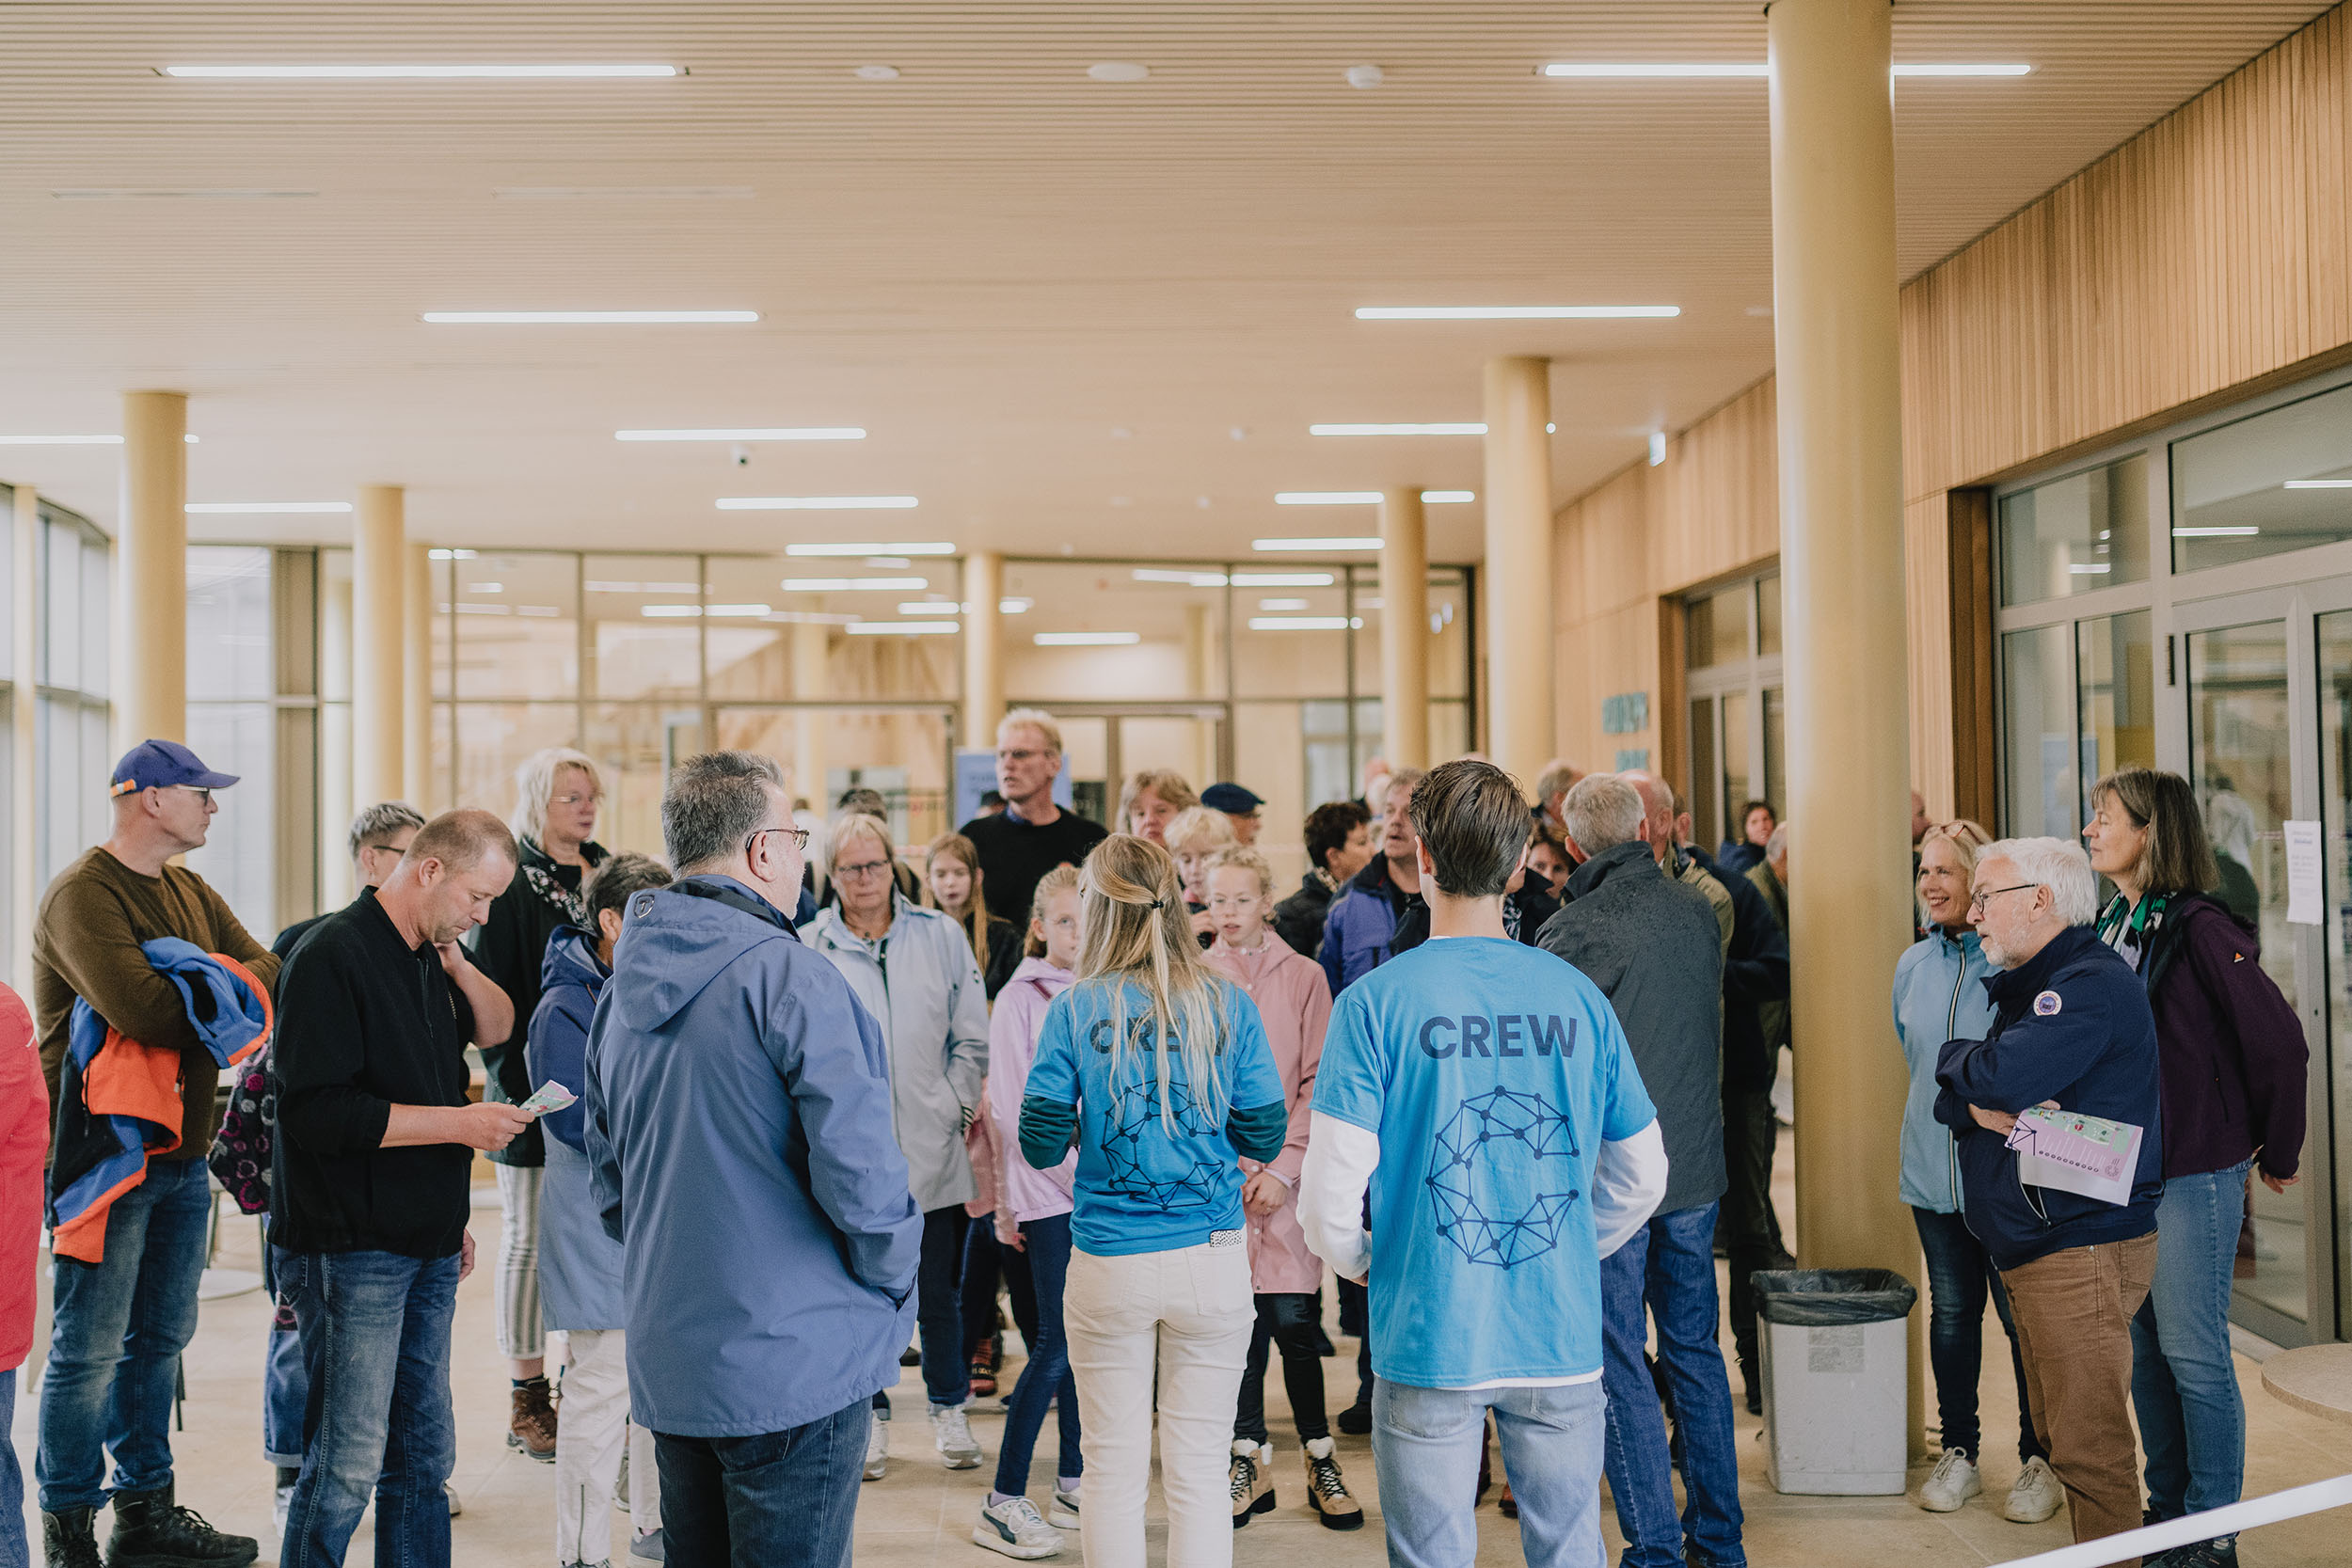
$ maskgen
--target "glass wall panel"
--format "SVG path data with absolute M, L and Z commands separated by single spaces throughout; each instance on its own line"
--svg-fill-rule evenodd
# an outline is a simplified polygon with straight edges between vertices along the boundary
M 2352 387 L 2305 399 L 2176 441 L 2171 445 L 2173 569 L 2186 571 L 2352 539 Z
M 880 789 L 888 807 L 894 842 L 909 856 L 951 826 L 948 750 L 951 718 L 946 710 L 898 709 L 894 710 L 729 706 L 714 708 L 712 742 L 719 748 L 749 750 L 775 757 L 794 774 L 796 793 L 811 800 L 811 818 L 802 824 L 821 832 L 833 801 L 851 786 Z M 825 768 L 820 784 L 804 761 L 816 755 L 842 760 Z
M 1721 759 L 1716 724 L 1716 699 L 1708 695 L 1692 700 L 1689 712 L 1689 732 L 1692 793 L 1690 803 L 1696 835 L 1705 839 L 1723 819 L 1724 810 L 1721 779 Z
M 271 586 L 272 550 L 259 546 L 199 546 L 187 549 L 186 578 L 187 596 L 186 627 L 187 700 L 193 703 L 235 699 L 265 699 L 275 694 Z
M 450 603 L 457 621 L 456 695 L 460 698 L 537 698 L 579 692 L 580 662 L 578 607 L 580 559 L 569 552 L 491 552 L 453 561 L 455 592 Z
M 1777 572 L 1757 579 L 1758 654 L 1761 657 L 1782 653 L 1782 579 Z
M 2006 634 L 2002 639 L 2002 722 L 2008 761 L 2000 832 L 2006 836 L 2074 836 L 2083 824 L 2079 815 L 2084 781 L 2080 778 L 2071 626 L 2060 625 Z
M 1432 699 L 1469 699 L 1471 666 L 1469 574 L 1461 568 L 1432 568 L 1429 578 L 1428 604 L 1432 626 L 1427 685 Z M 1431 740 L 1433 757 L 1454 757 L 1470 749 L 1466 725 L 1457 725 L 1465 737 L 1459 746 L 1440 746 L 1434 718 Z
M 0 679 L 14 679 L 18 673 L 13 667 L 14 642 L 14 571 L 15 560 L 13 507 L 14 488 L 6 484 L 0 484 L 0 507 L 7 515 L 0 515 Z M 0 848 L 0 856 L 4 856 L 7 850 Z
M 674 702 L 699 702 L 703 606 L 696 556 L 590 556 L 583 560 L 582 605 L 589 630 L 590 678 L 586 694 L 598 699 L 644 699 Z M 743 611 L 749 605 L 713 599 L 709 610 Z M 758 614 L 769 612 L 763 600 Z
M 2099 778 L 2125 765 L 2154 766 L 2154 688 L 2153 673 L 2152 615 L 2146 610 L 2084 620 L 2076 624 L 2078 700 L 2081 729 L 2081 770 L 2085 792 L 2081 804 L 2084 822 L 2090 815 L 2089 790 Z
M 81 531 L 72 524 L 52 520 L 43 525 L 41 648 L 43 656 L 40 680 L 47 686 L 78 689 L 82 683 L 83 637 L 82 633 Z
M 1288 896 L 1307 869 L 1303 832 L 1304 814 L 1319 803 L 1355 798 L 1358 776 L 1350 765 L 1344 701 L 1237 703 L 1233 708 L 1235 765 L 1239 778 L 1265 800 L 1257 847 L 1268 858 L 1278 879 L 1277 896 Z
M 2145 579 L 2148 574 L 2147 530 L 2147 463 L 2144 454 L 2135 454 L 2120 462 L 2057 480 L 2004 498 L 1999 506 L 2003 603 L 2019 605 Z
M 187 708 L 187 745 L 211 767 L 239 775 L 239 784 L 219 793 L 220 810 L 214 816 L 204 846 L 187 855 L 187 863 L 221 895 L 247 929 L 265 944 L 278 930 L 277 890 L 278 868 L 277 726 L 273 705 L 264 700 L 249 702 L 191 702 Z
M 1694 831 L 1703 846 L 1739 837 L 1735 816 L 1753 796 L 1751 785 L 1750 693 L 1742 690 L 1725 691 L 1721 698 L 1724 760 L 1723 817 L 1710 824 L 1693 815 Z
M 1749 657 L 1749 621 L 1755 592 L 1752 580 L 1686 602 L 1686 660 L 1689 668 L 1697 669 L 1743 660 Z
M 604 790 L 596 831 L 597 840 L 610 848 L 660 855 L 664 851 L 659 806 L 668 772 L 676 763 L 704 750 L 700 707 L 694 705 L 600 704 L 590 706 L 583 750 L 597 762 Z
M 1224 650 L 1225 570 L 1188 563 L 1155 564 L 1013 562 L 1005 568 L 1005 594 L 1032 601 L 1030 611 L 1001 619 L 1005 689 L 1013 701 L 1143 701 L 1225 697 Z M 1274 696 L 1344 689 L 1343 643 L 1336 631 L 1286 628 L 1250 632 L 1252 653 L 1235 652 L 1242 684 Z M 1307 598 L 1309 612 L 1338 624 L 1341 594 L 1336 568 L 1249 566 L 1235 574 L 1235 605 L 1246 618 L 1276 614 L 1254 608 L 1259 597 Z M 1317 673 L 1294 679 L 1251 667 L 1253 660 L 1314 659 Z M 1118 638 L 1116 642 L 1069 642 L 1070 638 Z
M 576 703 L 461 703 L 454 705 L 457 771 L 453 807 L 485 809 L 510 819 L 516 807 L 515 773 L 523 759 L 546 747 L 578 745 L 580 712 Z
M 1763 726 L 1765 774 L 1762 797 L 1772 804 L 1776 818 L 1786 815 L 1787 801 L 1785 691 L 1780 686 L 1766 687 L 1762 693 L 1761 714 Z
M 81 609 L 77 619 L 82 641 L 79 684 L 84 692 L 102 697 L 109 691 L 111 547 L 94 532 L 86 532 L 80 553 Z

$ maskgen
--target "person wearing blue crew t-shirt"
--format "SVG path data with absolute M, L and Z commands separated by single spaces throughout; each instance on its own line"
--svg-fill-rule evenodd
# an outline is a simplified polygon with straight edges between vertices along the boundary
M 1088 1568 L 1142 1568 L 1155 1372 L 1169 1568 L 1229 1568 L 1233 1548 L 1226 1485 L 1228 1441 L 1255 1314 L 1236 1156 L 1271 1161 L 1287 1139 L 1288 1108 L 1257 1009 L 1241 990 L 1204 967 L 1171 857 L 1151 841 L 1120 833 L 1095 847 L 1081 871 L 1082 937 L 1076 983 L 1050 1004 L 1025 1085 L 1019 1128 L 1024 1159 L 1041 1170 L 1060 1165 L 1073 1143 L 1078 1149 L 1063 1317 L 1086 1442 L 1087 1495 L 1080 1526 Z
M 1667 1165 L 1655 1111 L 1608 999 L 1575 968 L 1504 935 L 1500 900 L 1528 851 L 1527 805 L 1514 779 L 1489 764 L 1465 760 L 1437 768 L 1414 789 L 1409 805 L 1417 864 L 1431 914 L 1431 940 L 1359 979 L 1336 1000 L 1317 1085 L 1299 1208 L 1310 1246 L 1343 1277 L 1370 1280 L 1375 1367 L 1374 1447 L 1391 1562 L 1399 1568 L 1465 1568 L 1475 1559 L 1474 1489 L 1486 1419 L 1493 1412 L 1531 1568 L 1599 1568 L 1605 1559 L 1597 1504 L 1605 1438 L 1600 1261 L 1640 1228 L 1663 1195 Z M 1370 1189 L 1370 1233 L 1359 1218 Z

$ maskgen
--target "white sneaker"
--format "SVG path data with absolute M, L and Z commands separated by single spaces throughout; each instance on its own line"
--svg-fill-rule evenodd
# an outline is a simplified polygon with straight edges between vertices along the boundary
M 982 1452 L 969 1427 L 967 1418 L 961 1407 L 935 1407 L 930 1412 L 935 1446 L 946 1468 L 953 1470 L 977 1467 L 982 1461 Z
M 993 1506 L 984 1505 L 972 1534 L 976 1544 L 1015 1559 L 1030 1560 L 1057 1555 L 1061 1550 L 1062 1535 L 1049 1525 L 1025 1495 Z
M 886 1474 L 888 1449 L 888 1418 L 878 1411 L 871 1420 L 866 1452 L 863 1471 L 863 1479 L 869 1481 L 882 1480 Z
M 1922 1489 L 1919 1506 L 1928 1511 L 1941 1513 L 1957 1511 L 1969 1499 L 1983 1491 L 1978 1468 L 1964 1449 L 1953 1449 L 1945 1451 Z
M 291 1484 L 274 1486 L 273 1517 L 277 1532 L 282 1540 L 294 1486 Z
M 2010 1491 L 2004 1508 L 2004 1515 L 2009 1521 L 2029 1524 L 2050 1519 L 2064 1503 L 2063 1488 L 2045 1461 L 2037 1457 L 2028 1461 Z
M 1075 1530 L 1081 1528 L 1081 1494 L 1077 1491 L 1065 1492 L 1057 1487 L 1052 1494 L 1052 1502 L 1047 1514 L 1048 1522 L 1057 1529 Z
M 445 1481 L 444 1488 L 450 1513 L 453 1518 L 462 1515 L 463 1507 L 459 1493 L 453 1481 Z

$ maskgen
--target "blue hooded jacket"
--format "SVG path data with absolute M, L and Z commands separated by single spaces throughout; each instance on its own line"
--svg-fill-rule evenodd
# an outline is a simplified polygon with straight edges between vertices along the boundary
M 899 1354 L 911 1338 L 914 1287 L 923 1226 L 892 1130 L 888 1061 L 882 1031 L 832 964 L 799 942 L 783 915 L 733 878 L 700 876 L 632 896 L 590 1033 L 586 1067 L 586 1143 L 604 1227 L 626 1244 L 625 1296 L 632 1418 L 649 1429 L 683 1436 L 746 1436 L 786 1431 L 833 1414 L 898 1382 Z
M 1994 1010 L 1982 984 L 1992 974 L 1974 928 L 1956 937 L 1933 927 L 1927 936 L 1903 953 L 1895 969 L 1892 1002 L 1897 1039 L 1909 1069 L 1909 1085 L 1901 1125 L 1899 1195 L 1906 1205 L 1944 1215 L 1962 1210 L 1962 1184 L 1955 1134 L 1935 1119 L 1939 1051 L 1946 1039 L 1979 1039 L 1993 1033 Z
M 1407 895 L 1391 880 L 1387 860 L 1376 852 L 1371 862 L 1339 892 L 1328 907 L 1318 958 L 1334 996 L 1387 959 L 1399 917 L 1407 904 Z
M 606 1330 L 626 1328 L 623 1292 L 625 1248 L 603 1228 L 585 1148 L 585 1098 L 539 1118 L 547 1133 L 541 1207 L 538 1268 L 544 1325 L 554 1330 Z M 534 1092 L 554 1082 L 583 1095 L 586 1046 L 596 1000 L 611 973 L 597 958 L 596 941 L 581 927 L 564 925 L 552 935 L 543 955 L 540 999 L 528 1027 L 526 1049 L 531 1088 Z
M 2130 1240 L 2153 1231 L 2162 1185 L 2160 1066 L 2154 1021 L 2140 978 L 2090 927 L 2069 927 L 2017 968 L 1993 973 L 1984 985 L 1996 1014 L 1988 1038 L 1947 1040 L 1939 1051 L 1935 1116 L 1957 1133 L 1966 1223 L 2000 1269 L 2010 1270 L 2058 1250 Z M 2000 1135 L 1977 1124 L 1968 1106 L 2015 1113 L 2047 1101 L 2064 1110 L 2136 1124 L 2143 1129 L 2130 1203 L 2119 1206 L 2056 1188 L 2026 1186 L 2018 1177 L 2018 1159 Z

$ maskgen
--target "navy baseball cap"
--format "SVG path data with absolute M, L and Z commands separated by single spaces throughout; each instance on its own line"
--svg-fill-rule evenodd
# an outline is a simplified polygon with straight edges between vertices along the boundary
M 1255 811 L 1263 804 L 1262 799 L 1239 784 L 1222 782 L 1210 785 L 1200 796 L 1201 803 L 1208 808 L 1231 815 L 1247 815 Z
M 239 783 L 239 776 L 211 772 L 188 747 L 168 740 L 148 739 L 135 746 L 120 758 L 112 774 L 110 795 L 119 796 L 146 788 L 183 785 L 205 788 L 223 788 Z

